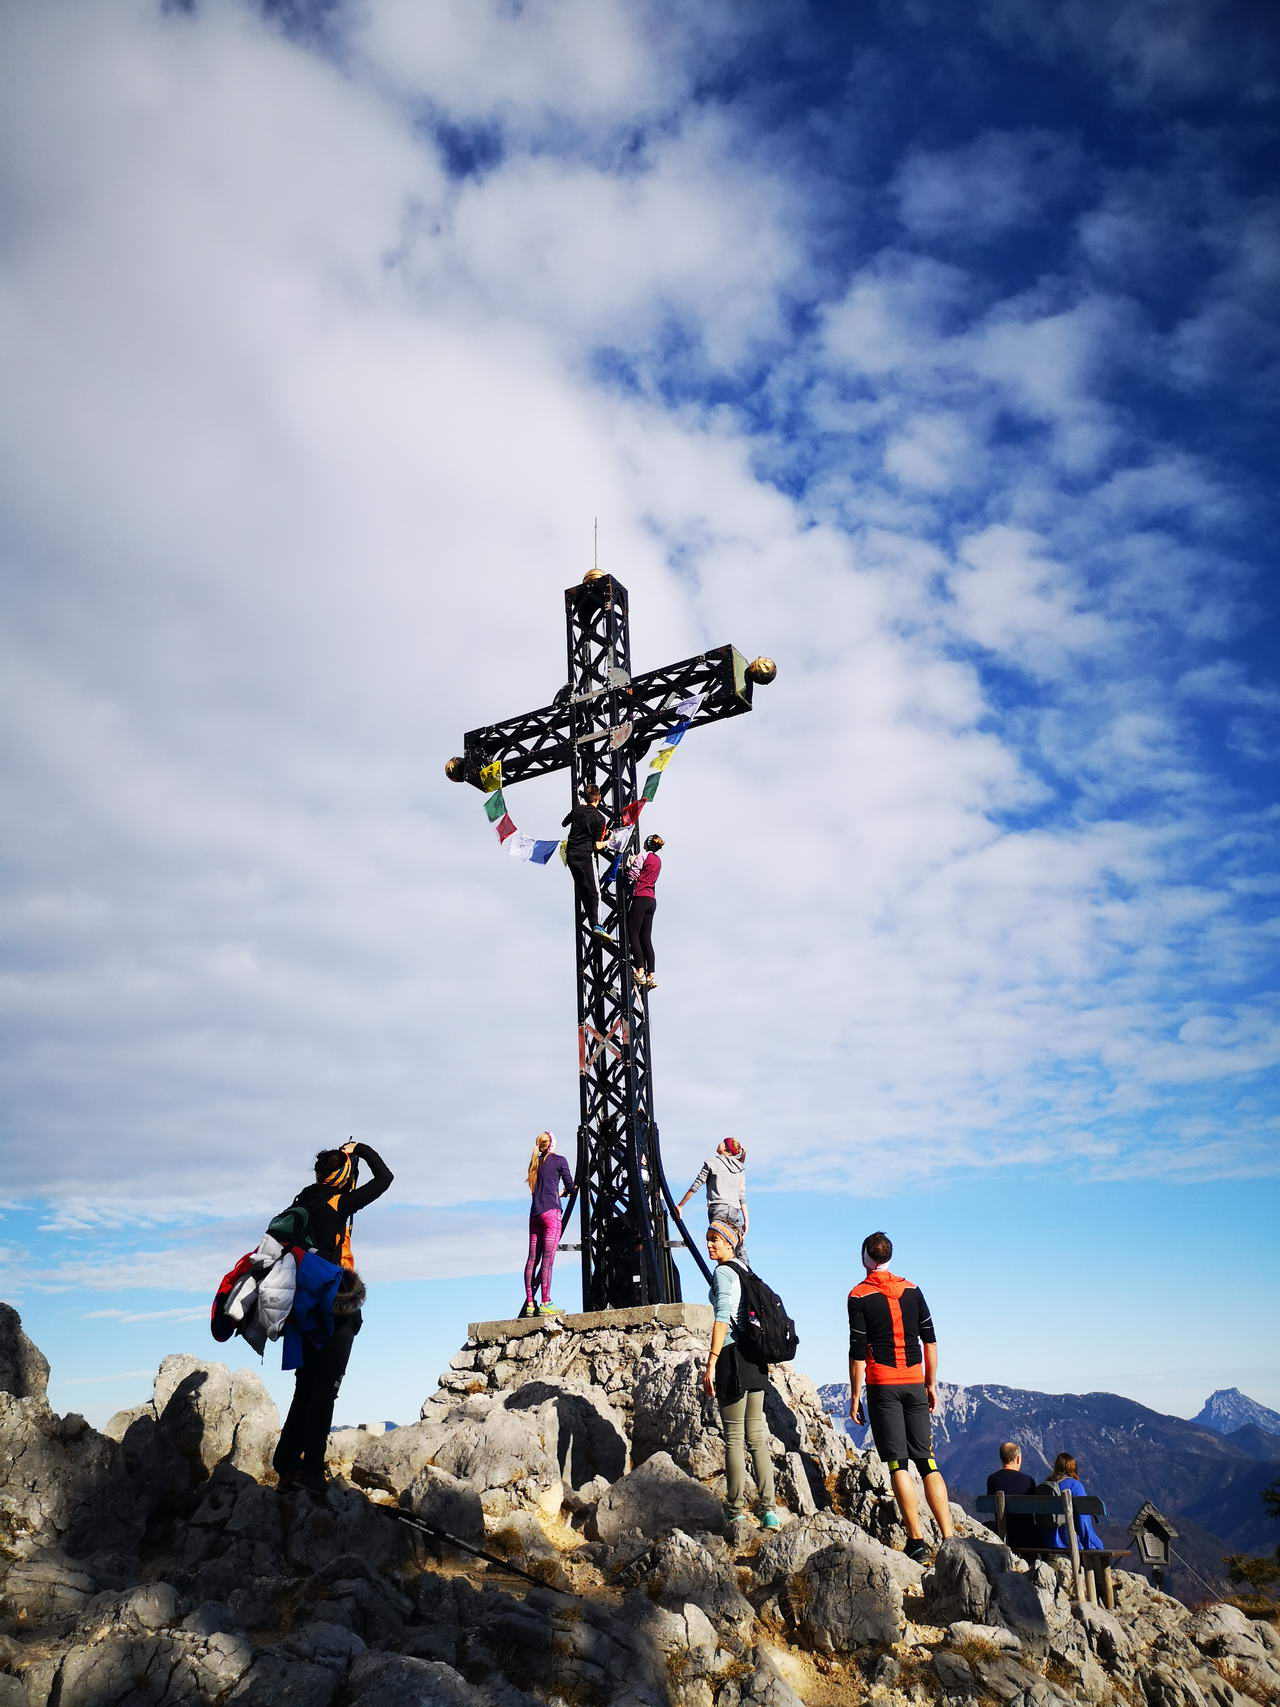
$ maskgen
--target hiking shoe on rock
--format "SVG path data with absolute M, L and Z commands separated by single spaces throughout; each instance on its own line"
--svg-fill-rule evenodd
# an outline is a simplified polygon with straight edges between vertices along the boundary
M 904 1550 L 907 1557 L 917 1563 L 925 1563 L 929 1555 L 929 1549 L 927 1543 L 922 1539 L 908 1539 Z
M 562 1314 L 560 1307 L 556 1306 L 551 1302 L 547 1302 L 540 1305 L 537 1313 L 541 1316 L 554 1316 Z
M 776 1530 L 781 1527 L 779 1515 L 772 1506 L 760 1508 L 759 1519 L 761 1527 L 767 1530 Z
M 326 1477 L 302 1472 L 296 1476 L 295 1484 L 298 1489 L 305 1492 L 322 1504 L 328 1505 L 329 1501 L 329 1489 Z

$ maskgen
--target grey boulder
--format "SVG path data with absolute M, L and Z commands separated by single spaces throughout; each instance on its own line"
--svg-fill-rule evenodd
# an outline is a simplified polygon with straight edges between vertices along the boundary
M 400 1506 L 433 1527 L 477 1547 L 483 1544 L 485 1530 L 484 1513 L 480 1497 L 469 1484 L 435 1465 L 424 1465 L 400 1496 Z
M 599 1539 L 612 1544 L 637 1536 L 652 1540 L 670 1530 L 724 1532 L 723 1506 L 716 1496 L 680 1469 L 666 1452 L 656 1454 L 614 1484 L 598 1503 L 593 1518 Z
M 986 1542 L 955 1536 L 941 1541 L 932 1570 L 924 1576 L 925 1610 L 930 1623 L 947 1626 L 958 1619 L 986 1624 L 991 1604 L 993 1578 L 1011 1568 L 1013 1554 L 1000 1542 Z
M 848 1653 L 871 1643 L 892 1644 L 900 1639 L 905 1627 L 902 1589 L 883 1559 L 884 1548 L 864 1536 L 856 1540 L 839 1540 L 814 1552 L 781 1586 L 777 1597 L 786 1621 L 810 1648 L 833 1653 Z
M 19 1399 L 34 1399 L 42 1403 L 46 1401 L 49 1365 L 44 1356 L 24 1332 L 18 1312 L 7 1303 L 0 1303 L 0 1391 Z

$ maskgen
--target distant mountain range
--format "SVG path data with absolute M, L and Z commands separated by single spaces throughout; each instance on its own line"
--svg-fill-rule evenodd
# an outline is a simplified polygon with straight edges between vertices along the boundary
M 1223 1554 L 1271 1550 L 1280 1539 L 1275 1522 L 1264 1513 L 1260 1491 L 1280 1473 L 1280 1415 L 1233 1389 L 1213 1394 L 1194 1421 L 1163 1414 L 1111 1393 L 1051 1395 L 990 1384 L 963 1387 L 941 1382 L 934 1424 L 935 1453 L 953 1496 L 972 1512 L 974 1496 L 985 1491 L 987 1473 L 999 1467 L 998 1445 L 1014 1439 L 1023 1449 L 1024 1468 L 1038 1477 L 1046 1475 L 1059 1450 L 1076 1456 L 1085 1485 L 1105 1500 L 1109 1516 L 1103 1530 L 1110 1545 L 1128 1546 L 1127 1525 L 1146 1499 L 1172 1519 L 1180 1534 L 1174 1546 L 1183 1564 L 1167 1585 L 1186 1599 L 1197 1599 L 1224 1584 Z M 830 1384 L 819 1389 L 826 1409 L 835 1417 L 847 1418 L 848 1384 Z M 864 1431 L 848 1428 L 857 1445 Z
M 1214 1391 L 1192 1422 L 1209 1428 L 1222 1435 L 1237 1435 L 1244 1427 L 1251 1427 L 1274 1436 L 1280 1436 L 1280 1413 L 1249 1398 L 1236 1388 Z

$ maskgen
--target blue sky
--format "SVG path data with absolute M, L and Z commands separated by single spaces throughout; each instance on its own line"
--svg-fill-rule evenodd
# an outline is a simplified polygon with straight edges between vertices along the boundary
M 477 802 L 441 773 L 466 728 L 544 701 L 562 679 L 561 591 L 587 567 L 598 514 L 602 562 L 630 587 L 640 668 L 728 640 L 781 666 L 753 714 L 686 741 L 663 789 L 655 1049 L 662 1142 L 677 1192 L 727 1131 L 749 1145 L 760 1264 L 797 1309 L 810 1374 L 840 1378 L 842 1299 L 862 1233 L 886 1225 L 942 1323 L 945 1376 L 1078 1391 L 1103 1385 L 1187 1414 L 1217 1385 L 1280 1404 L 1274 1352 L 1277 1077 L 1275 429 L 1280 212 L 1274 181 L 1277 28 L 1261 8 L 1194 0 L 879 6 L 370 0 L 361 6 L 66 0 L 5 15 L 0 127 L 1 559 L 8 623 L 0 644 L 5 1196 L 0 1281 L 54 1362 L 57 1401 L 97 1417 L 139 1397 L 165 1351 L 213 1349 L 200 1322 L 214 1283 L 302 1181 L 313 1149 L 356 1133 L 387 1154 L 397 1188 L 356 1230 L 373 1303 L 342 1406 L 351 1416 L 409 1415 L 474 1320 L 516 1296 L 529 1137 L 548 1123 L 570 1143 L 577 1110 L 568 880 L 498 857 Z M 542 781 L 512 799 L 522 828 L 549 834 L 564 810 L 562 783 Z M 1226 1263 L 1246 1308 L 1228 1324 L 1206 1273 Z M 1117 1298 L 1139 1315 L 1116 1345 Z

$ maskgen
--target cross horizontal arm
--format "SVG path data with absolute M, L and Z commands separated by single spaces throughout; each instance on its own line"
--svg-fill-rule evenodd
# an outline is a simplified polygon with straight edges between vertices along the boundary
M 632 723 L 631 749 L 639 754 L 670 725 L 675 704 L 692 695 L 702 694 L 702 704 L 690 723 L 696 727 L 748 712 L 752 707 L 752 685 L 745 657 L 728 644 L 633 678 L 628 686 L 602 692 L 595 702 L 602 736 L 609 726 Z M 551 706 L 468 732 L 464 739 L 464 780 L 481 789 L 480 769 L 498 759 L 502 762 L 504 783 L 513 783 L 571 767 L 572 741 L 569 706 Z

